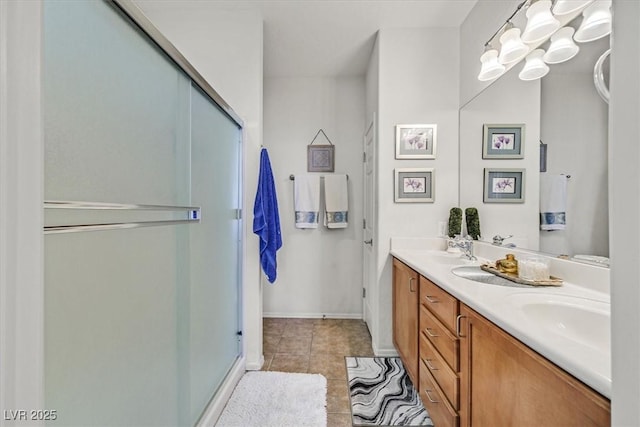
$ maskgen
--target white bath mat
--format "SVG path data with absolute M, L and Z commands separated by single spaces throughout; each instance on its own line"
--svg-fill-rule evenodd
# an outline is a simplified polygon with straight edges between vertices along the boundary
M 324 376 L 317 374 L 288 373 L 261 371 L 252 371 L 245 374 L 240 380 L 216 425 L 222 427 L 300 427 L 304 426 L 325 427 L 327 423 L 326 400 L 327 381 Z

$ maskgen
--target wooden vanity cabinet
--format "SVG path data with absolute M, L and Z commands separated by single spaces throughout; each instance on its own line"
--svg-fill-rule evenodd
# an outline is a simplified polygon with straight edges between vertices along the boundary
M 393 341 L 411 380 L 435 425 L 442 427 L 457 427 L 459 423 L 458 407 L 460 402 L 458 369 L 459 365 L 459 341 L 455 333 L 455 327 L 459 309 L 459 301 L 400 261 L 394 258 L 393 263 Z
M 411 380 L 414 385 L 418 384 L 418 329 L 419 325 L 418 318 L 419 283 L 419 275 L 412 269 L 400 261 L 394 258 L 393 261 L 393 301 L 392 305 L 393 331 L 393 341 L 396 348 L 401 357 L 404 366 Z
M 405 367 L 435 425 L 439 427 L 456 427 L 581 426 L 610 426 L 610 401 L 531 349 L 412 269 L 394 258 L 393 263 L 393 340 Z
M 461 303 L 460 350 L 461 365 L 460 370 L 461 389 L 459 410 L 461 426 L 512 426 L 610 426 L 610 401 L 582 383 L 465 305 Z
M 459 418 L 458 411 L 460 402 L 459 397 L 459 340 L 456 334 L 456 322 L 459 312 L 459 303 L 457 299 L 446 292 L 425 277 L 420 276 L 420 305 L 419 309 L 420 331 L 419 351 L 420 355 L 420 368 L 419 372 L 420 380 L 419 392 L 423 403 L 436 426 L 455 427 L 459 425 Z

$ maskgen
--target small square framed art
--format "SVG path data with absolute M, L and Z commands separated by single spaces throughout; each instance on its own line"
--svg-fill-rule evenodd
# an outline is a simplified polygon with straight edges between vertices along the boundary
M 397 203 L 434 203 L 435 176 L 435 172 L 433 168 L 399 168 L 394 171 L 395 196 L 394 201 Z
M 396 125 L 396 148 L 395 159 L 436 159 L 437 129 L 437 125 L 433 124 L 410 124 L 408 125 Z

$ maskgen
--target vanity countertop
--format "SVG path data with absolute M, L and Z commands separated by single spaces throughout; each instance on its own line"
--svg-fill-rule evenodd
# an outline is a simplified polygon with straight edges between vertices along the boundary
M 461 265 L 479 265 L 479 261 L 473 262 L 461 259 L 459 254 L 450 254 L 444 251 L 411 247 L 394 247 L 392 242 L 391 254 L 436 284 L 528 346 L 606 397 L 611 398 L 610 306 L 610 294 L 578 285 L 566 280 L 561 287 L 511 287 L 480 283 L 454 275 L 451 270 Z M 543 308 L 538 318 L 547 320 L 552 316 L 559 316 L 559 321 L 541 323 L 526 315 L 524 308 Z M 572 316 L 583 305 L 596 315 L 589 318 L 587 322 L 577 321 Z M 552 305 L 535 305 L 541 301 L 551 301 Z M 553 313 L 546 314 L 546 308 L 552 309 Z

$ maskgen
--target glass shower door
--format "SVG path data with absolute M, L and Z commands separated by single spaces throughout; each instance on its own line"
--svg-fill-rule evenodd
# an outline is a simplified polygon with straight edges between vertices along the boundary
M 237 285 L 240 281 L 240 234 L 239 207 L 241 130 L 222 113 L 199 89 L 192 85 L 191 96 L 192 121 L 191 125 L 192 157 L 191 167 L 192 175 L 191 191 L 192 203 L 202 207 L 203 218 L 199 227 L 190 229 L 190 270 L 191 274 L 190 311 L 184 313 L 190 316 L 190 351 L 189 362 L 180 376 L 189 379 L 190 409 L 188 419 L 191 424 L 195 422 L 235 361 L 240 353 L 239 294 Z
M 58 0 L 44 2 L 45 172 L 45 237 L 45 406 L 56 410 L 58 418 L 51 425 L 78 426 L 161 426 L 194 425 L 240 353 L 239 249 L 240 245 L 239 195 L 240 127 L 217 108 L 163 52 L 107 1 L 82 2 Z M 201 207 L 200 220 L 186 220 L 195 210 L 191 206 Z

